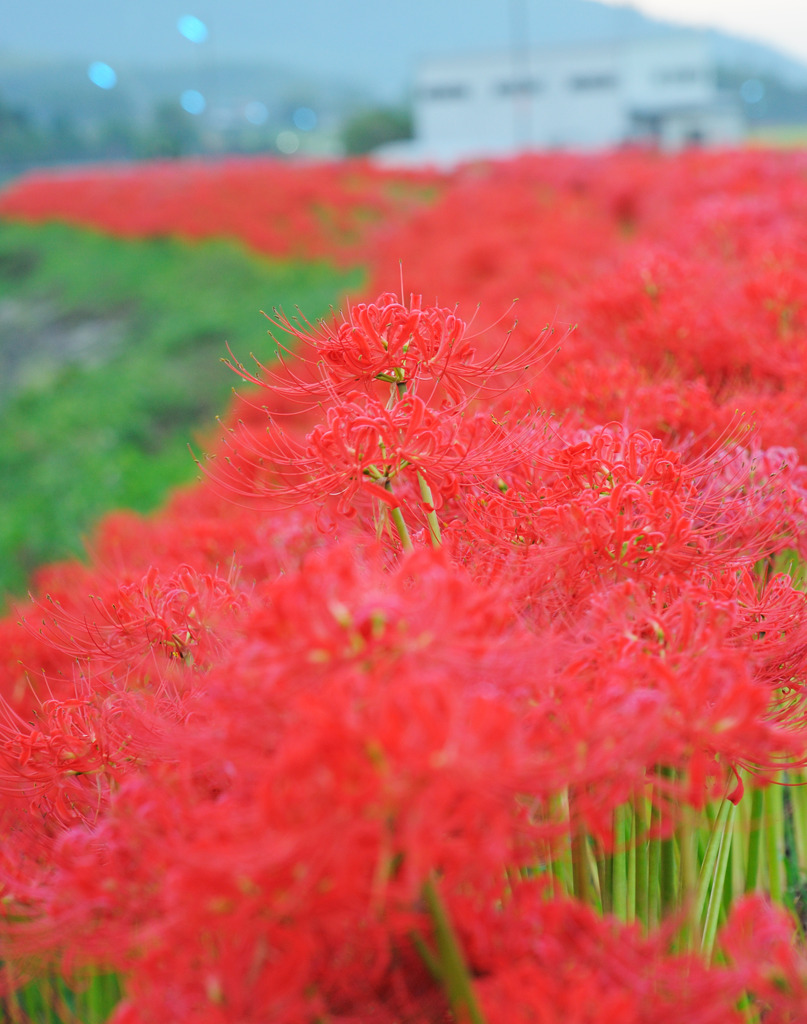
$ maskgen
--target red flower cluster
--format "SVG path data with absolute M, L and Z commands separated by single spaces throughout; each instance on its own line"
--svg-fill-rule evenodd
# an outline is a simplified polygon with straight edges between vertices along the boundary
M 0 197 L 0 216 L 34 222 L 57 218 L 73 224 L 98 228 L 125 237 L 176 236 L 189 241 L 214 237 L 236 237 L 257 251 L 279 257 L 355 262 L 363 257 L 368 232 L 403 218 L 439 187 L 439 176 L 428 172 L 383 173 L 365 162 L 288 164 L 271 159 L 231 158 L 219 161 L 171 162 L 31 173 L 11 186 Z
M 462 300 L 458 307 L 385 293 L 319 325 L 274 314 L 273 325 L 291 337 L 277 366 L 230 364 L 256 392 L 236 403 L 202 481 L 148 521 L 120 513 L 100 525 L 90 567 L 56 566 L 41 575 L 21 627 L 2 622 L 4 715 L 0 726 L 2 959 L 52 958 L 68 976 L 94 964 L 121 972 L 128 991 L 114 1024 L 485 1020 L 489 1022 L 796 1022 L 807 1008 L 807 966 L 785 915 L 753 897 L 724 909 L 733 808 L 752 825 L 759 808 L 744 791 L 753 772 L 763 786 L 805 759 L 807 597 L 786 570 L 805 549 L 801 420 L 779 432 L 774 411 L 794 407 L 803 339 L 798 282 L 802 160 L 761 154 L 659 158 L 624 153 L 598 162 L 562 157 L 457 171 L 436 202 L 396 234 L 408 278 Z M 529 291 L 518 329 L 473 332 L 460 311 L 474 297 L 500 299 L 506 280 Z M 776 849 L 759 869 L 759 836 L 733 851 L 746 890 L 776 882 Z M 582 321 L 548 370 L 549 333 L 537 328 L 536 308 L 565 319 L 574 306 Z M 734 409 L 759 409 L 757 435 Z M 796 843 L 801 825 L 792 812 L 787 842 Z M 700 848 L 692 821 L 707 821 Z

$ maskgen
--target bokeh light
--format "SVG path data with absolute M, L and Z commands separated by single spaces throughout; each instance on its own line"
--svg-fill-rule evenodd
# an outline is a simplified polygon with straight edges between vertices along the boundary
M 107 90 L 114 88 L 117 82 L 117 75 L 113 68 L 109 65 L 103 62 L 96 61 L 90 64 L 87 71 L 88 76 L 93 83 L 100 88 Z
M 316 127 L 318 120 L 316 113 L 310 107 L 302 106 L 295 110 L 292 116 L 293 123 L 298 130 L 306 132 L 312 131 Z
M 749 78 L 743 82 L 740 88 L 740 95 L 745 102 L 751 104 L 759 103 L 764 98 L 765 92 L 765 86 L 758 78 Z
M 279 132 L 276 138 L 276 145 L 279 151 L 286 155 L 290 155 L 296 152 L 299 148 L 300 142 L 296 133 L 288 130 Z
M 203 95 L 199 91 L 190 89 L 184 91 L 181 96 L 180 101 L 182 108 L 187 112 L 193 115 L 199 115 L 203 113 L 206 107 L 206 101 Z
M 204 22 L 192 15 L 184 15 L 178 19 L 177 26 L 178 30 L 185 38 L 194 43 L 202 43 L 206 41 L 208 37 L 208 29 Z
M 265 104 L 259 101 L 250 101 L 246 106 L 244 111 L 247 121 L 254 125 L 262 125 L 266 123 L 269 113 Z

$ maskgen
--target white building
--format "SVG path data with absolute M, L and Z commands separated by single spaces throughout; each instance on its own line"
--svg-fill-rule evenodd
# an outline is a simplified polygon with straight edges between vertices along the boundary
M 469 158 L 504 155 L 527 149 L 593 150 L 635 143 L 655 144 L 664 149 L 676 149 L 689 144 L 737 144 L 745 135 L 745 121 L 738 106 L 718 93 L 714 66 L 705 36 L 691 32 L 581 46 L 515 50 L 485 55 L 432 59 L 422 62 L 414 83 L 415 140 L 384 148 L 382 160 L 450 164 Z

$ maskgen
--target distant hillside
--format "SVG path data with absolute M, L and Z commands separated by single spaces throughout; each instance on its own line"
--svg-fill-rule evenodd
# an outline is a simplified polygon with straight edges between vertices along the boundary
M 185 40 L 176 29 L 177 18 L 189 12 L 185 0 L 138 0 L 138 4 L 112 4 L 107 0 L 28 0 L 23 4 L 7 5 L 0 26 L 0 95 L 13 91 L 24 80 L 29 94 L 37 88 L 36 76 L 25 76 L 23 61 L 40 58 L 85 62 L 98 59 L 121 67 L 120 89 L 133 83 L 136 69 L 148 68 L 155 84 L 166 67 L 191 73 L 205 65 L 227 69 L 228 76 L 236 64 L 250 64 L 305 80 L 341 82 L 381 102 L 401 102 L 417 61 L 422 57 L 508 47 L 516 38 L 520 44 L 549 45 L 660 33 L 681 28 L 648 18 L 629 7 L 613 7 L 590 0 L 523 0 L 521 5 L 498 0 L 390 0 L 297 0 L 293 3 L 268 3 L 264 0 L 195 0 L 192 11 L 209 25 L 209 40 L 199 46 Z M 807 67 L 771 48 L 713 31 L 710 37 L 720 61 L 807 83 Z

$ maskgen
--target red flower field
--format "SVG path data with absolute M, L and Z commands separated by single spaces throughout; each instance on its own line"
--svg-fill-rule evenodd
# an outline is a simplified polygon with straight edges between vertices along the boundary
M 219 446 L 199 455 L 201 479 L 151 518 L 116 512 L 97 525 L 90 564 L 62 563 L 39 572 L 30 601 L 0 625 L 2 826 L 0 947 L 8 988 L 55 970 L 80 990 L 92 973 L 115 971 L 125 987 L 113 1024 L 224 1024 L 389 1022 L 794 1024 L 807 1016 L 802 884 L 807 866 L 807 793 L 806 755 L 807 603 L 802 587 L 807 527 L 807 155 L 753 152 L 528 157 L 441 174 L 382 171 L 365 164 L 308 165 L 247 161 L 36 175 L 0 195 L 0 215 L 29 221 L 55 217 L 125 235 L 233 236 L 264 253 L 365 264 L 369 293 L 319 324 L 277 309 L 270 325 L 284 354 L 275 364 L 230 358 L 241 393 L 225 416 Z

